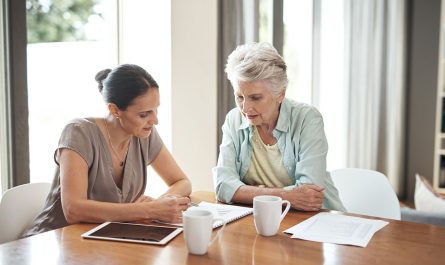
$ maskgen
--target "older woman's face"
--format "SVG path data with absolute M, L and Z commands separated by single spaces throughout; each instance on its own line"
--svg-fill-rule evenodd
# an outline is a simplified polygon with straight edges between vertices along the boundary
M 252 82 L 242 82 L 234 92 L 236 103 L 241 112 L 249 121 L 253 125 L 260 125 L 264 124 L 275 125 L 278 118 L 279 110 L 279 105 L 284 97 L 284 92 L 279 96 L 275 96 L 267 86 L 269 83 L 262 81 L 256 81 Z

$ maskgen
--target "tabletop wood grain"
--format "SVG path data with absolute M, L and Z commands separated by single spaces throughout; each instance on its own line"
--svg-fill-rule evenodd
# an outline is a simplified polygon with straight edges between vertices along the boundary
M 290 235 L 280 232 L 312 216 L 318 212 L 304 212 L 291 210 L 282 222 L 278 235 L 271 237 L 264 237 L 256 234 L 252 214 L 239 220 L 228 224 L 218 240 L 209 248 L 208 253 L 202 256 L 189 255 L 182 234 L 176 237 L 165 246 L 160 246 L 87 239 L 82 239 L 81 235 L 98 224 L 78 224 L 40 234 L 35 236 L 7 243 L 0 245 L 0 264 L 7 264 L 188 264 L 270 264 L 274 265 L 285 264 L 422 264 L 445 264 L 445 229 L 437 226 L 390 220 L 389 224 L 375 234 L 366 248 L 351 246 L 291 239 Z M 191 197 L 193 201 L 215 201 L 213 192 L 195 192 Z M 344 214 L 339 212 L 333 213 Z

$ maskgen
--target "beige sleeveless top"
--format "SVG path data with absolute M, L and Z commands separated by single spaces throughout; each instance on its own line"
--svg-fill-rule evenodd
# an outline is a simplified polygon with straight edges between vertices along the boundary
M 46 201 L 43 212 L 37 216 L 30 227 L 23 235 L 28 236 L 55 229 L 68 225 L 63 213 L 61 202 L 60 175 L 60 169 L 57 161 L 58 149 L 67 148 L 76 152 L 88 163 L 88 189 L 87 193 L 88 199 L 106 202 L 123 203 L 133 202 L 144 193 L 146 187 L 147 171 L 147 167 L 158 155 L 163 145 L 161 138 L 154 127 L 149 137 L 145 138 L 132 137 L 129 147 L 124 170 L 123 177 L 122 189 L 118 188 L 113 178 L 113 168 L 110 150 L 108 148 L 107 141 L 96 124 L 94 118 L 86 119 L 75 119 L 65 126 L 60 138 L 59 143 L 54 155 L 54 159 L 57 166 L 51 189 Z
M 253 151 L 250 166 L 243 180 L 246 184 L 255 186 L 262 185 L 269 187 L 274 187 L 281 188 L 286 186 L 293 185 L 292 180 L 289 176 L 287 171 L 284 166 L 282 159 L 282 155 L 276 142 L 274 145 L 265 145 L 254 125 L 253 127 L 253 134 L 251 144 L 252 142 Z

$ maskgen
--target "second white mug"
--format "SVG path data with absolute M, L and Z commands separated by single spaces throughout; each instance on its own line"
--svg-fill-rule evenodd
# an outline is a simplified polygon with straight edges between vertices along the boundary
M 255 226 L 258 234 L 265 236 L 272 236 L 276 234 L 282 221 L 289 210 L 291 205 L 289 201 L 285 200 L 277 196 L 262 195 L 254 197 L 253 204 L 254 211 L 253 211 Z M 287 205 L 284 211 L 282 213 L 282 206 L 285 202 Z
M 183 212 L 183 220 L 184 236 L 189 253 L 197 255 L 202 255 L 207 253 L 208 248 L 216 239 L 218 237 L 225 226 L 224 220 L 221 218 L 214 218 L 214 217 L 211 211 L 200 209 L 194 209 Z M 218 221 L 222 221 L 223 225 L 220 229 L 212 241 L 211 237 L 213 229 L 213 224 Z

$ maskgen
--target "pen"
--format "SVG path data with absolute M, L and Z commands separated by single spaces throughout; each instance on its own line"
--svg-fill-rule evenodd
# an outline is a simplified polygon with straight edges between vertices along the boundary
M 199 205 L 199 203 L 191 202 L 190 201 L 189 206 L 193 206 L 198 207 Z

